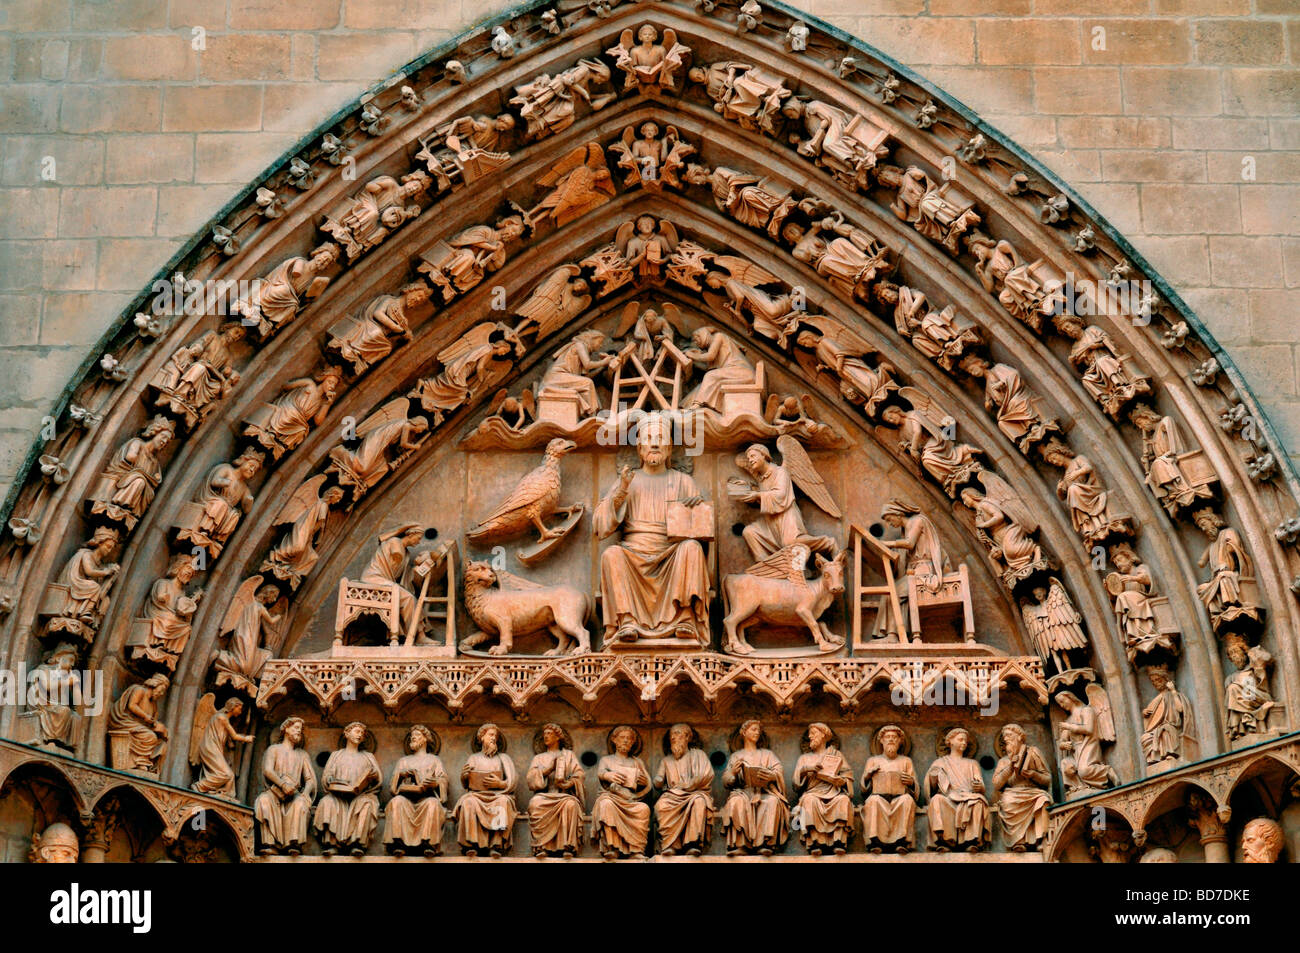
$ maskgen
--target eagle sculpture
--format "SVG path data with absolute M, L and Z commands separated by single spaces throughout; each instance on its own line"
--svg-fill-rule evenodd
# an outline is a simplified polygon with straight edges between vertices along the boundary
M 533 527 L 537 529 L 541 541 L 550 540 L 562 534 L 561 530 L 547 528 L 545 520 L 556 512 L 561 488 L 560 462 L 562 457 L 576 448 L 576 442 L 562 438 L 554 438 L 548 443 L 542 463 L 523 477 L 508 497 L 472 530 L 467 535 L 471 543 L 488 543 L 515 537 Z

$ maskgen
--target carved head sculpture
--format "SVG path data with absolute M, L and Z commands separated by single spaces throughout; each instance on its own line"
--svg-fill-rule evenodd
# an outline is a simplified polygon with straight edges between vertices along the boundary
M 355 721 L 345 726 L 339 740 L 339 748 L 348 747 L 359 749 L 373 747 L 373 739 L 367 726 L 363 722 Z
M 597 329 L 590 328 L 582 331 L 577 335 L 574 340 L 581 343 L 590 351 L 594 350 L 600 347 L 605 343 L 606 337 L 605 333 Z M 580 282 L 585 286 L 585 281 Z
M 67 823 L 55 822 L 47 827 L 44 831 L 34 837 L 32 846 L 36 862 L 49 864 L 60 863 L 76 863 L 79 855 L 79 842 L 75 832 Z
M 833 730 L 825 723 L 817 722 L 809 725 L 801 739 L 800 750 L 806 752 L 818 752 L 829 746 L 838 748 L 838 739 Z
M 671 455 L 673 440 L 671 423 L 662 415 L 655 412 L 642 418 L 637 430 L 636 444 L 638 456 L 644 468 L 652 472 L 657 472 L 665 468 Z
M 607 735 L 607 751 L 625 757 L 634 757 L 640 754 L 642 747 L 642 741 L 638 732 L 629 725 L 618 725 Z
M 1167 686 L 1172 686 L 1172 679 L 1169 671 L 1167 665 L 1152 665 L 1147 667 L 1146 673 L 1150 682 L 1155 689 L 1157 693 L 1163 692 Z
M 523 235 L 525 228 L 525 223 L 523 217 L 516 215 L 501 217 L 496 226 L 496 230 L 499 240 L 504 242 L 516 239 Z
M 659 134 L 659 128 L 655 122 L 645 122 L 639 128 L 639 132 L 643 139 L 650 140 L 656 140 Z
M 1245 670 L 1249 664 L 1249 645 L 1243 637 L 1236 633 L 1229 633 L 1225 638 L 1225 652 L 1232 664 L 1239 670 Z
M 769 748 L 769 741 L 761 720 L 757 718 L 749 718 L 742 722 L 733 734 L 730 740 L 730 746 L 733 751 L 743 747 L 751 745 L 757 748 Z
M 195 557 L 188 555 L 179 554 L 173 556 L 166 574 L 184 585 L 191 581 L 196 573 Z
M 116 550 L 120 540 L 120 535 L 117 530 L 110 527 L 98 527 L 94 531 L 87 544 L 88 548 L 94 550 L 100 558 L 110 558 Z
M 167 417 L 155 416 L 142 432 L 142 437 L 153 442 L 156 449 L 162 449 L 171 441 L 175 433 L 175 423 Z
M 151 676 L 142 683 L 148 690 L 151 697 L 155 699 L 161 698 L 165 694 L 169 687 L 170 683 L 168 677 L 160 673 Z
M 440 750 L 440 737 L 432 729 L 422 724 L 415 724 L 408 730 L 405 740 L 406 749 L 414 753 L 422 749 L 431 754 L 438 754 Z
M 294 748 L 302 747 L 305 741 L 305 723 L 303 719 L 295 715 L 284 720 L 279 727 L 279 731 L 282 742 Z
M 901 727 L 895 724 L 887 724 L 877 731 L 873 739 L 873 753 L 882 753 L 888 758 L 892 759 L 898 757 L 900 753 L 906 754 L 909 747 L 908 739 Z
M 60 643 L 45 660 L 45 664 L 64 671 L 70 671 L 77 665 L 78 653 L 76 647 L 69 643 Z
M 902 500 L 896 498 L 888 501 L 881 513 L 882 520 L 888 524 L 896 528 L 902 527 L 909 516 L 919 513 L 919 508 Z
M 1131 830 L 1117 824 L 1093 829 L 1089 832 L 1091 837 L 1090 852 L 1102 863 L 1129 863 L 1132 859 L 1136 847 Z
M 1284 845 L 1284 831 L 1277 821 L 1264 817 L 1258 817 L 1248 822 L 1243 829 L 1241 844 L 1245 863 L 1276 863 Z
M 1015 723 L 1009 723 L 1000 730 L 998 737 L 998 745 L 1000 749 L 1000 754 L 1014 761 L 1026 745 L 1026 733 L 1020 725 Z
M 1220 529 L 1227 524 L 1220 515 L 1208 506 L 1193 512 L 1193 519 L 1196 526 L 1211 540 L 1217 539 Z
M 736 458 L 736 465 L 743 471 L 757 478 L 767 472 L 771 462 L 771 454 L 767 447 L 760 444 L 751 444 L 743 453 Z
M 479 751 L 490 757 L 506 751 L 506 741 L 502 736 L 498 727 L 493 723 L 484 723 L 476 732 L 474 741 L 472 746 L 474 751 Z
M 1121 543 L 1112 547 L 1110 551 L 1110 557 L 1121 573 L 1129 573 L 1140 561 L 1136 554 L 1127 543 Z
M 232 721 L 240 716 L 243 711 L 243 701 L 238 697 L 232 697 L 223 704 L 222 709 L 223 713 Z
M 226 325 L 219 330 L 219 336 L 225 340 L 228 344 L 236 343 L 246 337 L 247 329 L 241 322 L 235 322 Z
M 533 747 L 536 754 L 546 750 L 572 749 L 573 745 L 571 737 L 566 729 L 557 723 L 547 723 L 540 728 L 534 737 Z
M 1058 693 L 1052 698 L 1066 711 L 1067 716 L 1077 708 L 1083 705 L 1082 701 L 1075 695 L 1067 691 L 1063 691 Z
M 976 748 L 973 737 L 967 729 L 958 726 L 948 729 L 942 736 L 938 749 L 940 755 L 950 755 L 960 758 L 970 758 L 975 754 Z
M 664 752 L 680 759 L 686 755 L 689 748 L 701 747 L 699 735 L 691 725 L 684 723 L 678 723 L 671 726 L 664 738 Z
M 578 447 L 574 441 L 563 438 L 553 438 L 548 443 L 545 452 L 545 456 L 553 458 L 560 458 Z
M 262 604 L 266 606 L 271 606 L 275 604 L 280 597 L 280 589 L 275 583 L 267 583 L 257 589 L 255 598 Z
M 260 451 L 246 450 L 235 459 L 234 466 L 246 480 L 250 479 L 258 473 L 262 466 L 263 455 Z
M 341 486 L 333 485 L 328 488 L 322 495 L 320 499 L 329 506 L 333 507 L 342 501 L 345 495 Z
M 657 30 L 653 25 L 646 23 L 641 26 L 637 32 L 637 38 L 640 43 L 647 46 L 652 44 L 657 40 L 658 36 Z
M 1139 859 L 1139 863 L 1177 863 L 1177 856 L 1174 851 L 1168 848 L 1158 847 L 1153 847 L 1146 850 Z
M 844 592 L 844 571 L 847 559 L 847 551 L 841 550 L 834 558 L 828 559 L 819 553 L 815 554 L 814 559 L 816 568 L 824 583 L 826 591 L 833 596 L 837 596 Z

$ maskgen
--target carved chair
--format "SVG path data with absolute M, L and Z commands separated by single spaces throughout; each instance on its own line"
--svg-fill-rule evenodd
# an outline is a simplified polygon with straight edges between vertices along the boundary
M 975 642 L 975 631 L 968 570 L 966 564 L 961 563 L 957 572 L 944 574 L 938 592 L 932 592 L 919 585 L 916 575 L 908 575 L 909 620 L 913 641 L 920 641 L 925 625 L 942 624 L 961 617 L 964 641 Z

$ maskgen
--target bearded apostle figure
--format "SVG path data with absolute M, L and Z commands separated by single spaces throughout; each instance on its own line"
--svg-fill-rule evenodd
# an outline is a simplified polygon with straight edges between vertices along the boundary
M 641 465 L 637 471 L 623 466 L 616 483 L 596 506 L 593 516 L 595 534 L 603 539 L 622 529 L 621 543 L 609 546 L 601 554 L 602 609 L 606 642 L 673 637 L 704 646 L 709 638 L 708 609 L 709 581 L 704 551 L 697 538 L 669 539 L 668 512 L 676 503 L 692 509 L 704 501 L 692 476 L 668 467 L 672 447 L 671 426 L 663 416 L 654 413 L 641 421 L 637 435 L 637 450 Z

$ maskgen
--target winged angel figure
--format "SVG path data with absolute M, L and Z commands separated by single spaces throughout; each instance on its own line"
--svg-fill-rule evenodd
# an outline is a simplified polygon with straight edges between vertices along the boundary
M 1104 760 L 1101 749 L 1102 743 L 1113 743 L 1116 738 L 1113 714 L 1107 693 L 1102 686 L 1094 682 L 1087 685 L 1086 692 L 1087 702 L 1080 700 L 1078 696 L 1068 691 L 1059 692 L 1054 698 L 1068 716 L 1059 726 L 1058 745 L 1061 755 L 1060 764 L 1068 795 L 1089 793 L 1119 784 L 1117 773 Z
M 427 419 L 422 416 L 409 417 L 410 401 L 405 396 L 390 401 L 359 424 L 356 429 L 356 437 L 361 441 L 354 451 L 340 445 L 332 448 L 329 454 L 332 462 L 326 472 L 335 475 L 340 485 L 353 487 L 353 503 L 397 467 L 427 439 L 429 427 Z
M 225 614 L 219 630 L 219 636 L 230 635 L 227 648 L 218 650 L 213 659 L 212 666 L 216 673 L 216 686 L 230 684 L 234 689 L 252 695 L 256 694 L 256 683 L 266 662 L 272 655 L 272 649 L 262 647 L 267 635 L 282 617 L 270 611 L 280 597 L 280 590 L 274 583 L 263 584 L 263 576 L 255 574 L 242 582 Z
M 712 263 L 718 270 L 710 270 L 705 279 L 705 285 L 725 296 L 724 310 L 740 322 L 752 325 L 754 332 L 777 341 L 783 348 L 787 346 L 790 335 L 797 331 L 801 318 L 806 315 L 806 309 L 797 306 L 794 291 L 774 295 L 761 289 L 761 285 L 780 285 L 780 280 L 767 270 L 747 259 L 737 256 L 717 255 L 712 257 Z
M 1081 626 L 1082 616 L 1074 606 L 1066 590 L 1057 578 L 1052 577 L 1046 587 L 1040 586 L 1033 591 L 1038 603 L 1025 602 L 1021 608 L 1022 616 L 1039 654 L 1044 660 L 1051 659 L 1060 673 L 1073 669 L 1069 653 L 1077 651 L 1087 653 L 1088 642 Z
M 612 175 L 608 168 L 603 148 L 597 142 L 589 142 L 572 150 L 537 181 L 538 187 L 551 189 L 536 206 L 525 214 L 525 222 L 534 229 L 549 217 L 557 227 L 561 227 L 593 209 L 608 202 L 616 193 Z
M 758 517 L 744 528 L 742 535 L 755 561 L 761 561 L 790 546 L 802 545 L 814 552 L 833 554 L 837 546 L 831 537 L 808 535 L 794 492 L 797 487 L 821 510 L 833 519 L 840 518 L 841 512 L 803 446 L 789 434 L 777 438 L 777 447 L 781 455 L 781 463 L 773 463 L 770 451 L 761 444 L 753 444 L 736 458 L 736 464 L 754 483 L 734 478 L 728 482 L 729 494 L 741 502 L 758 506 Z
M 328 478 L 324 473 L 306 480 L 293 494 L 272 522 L 274 526 L 289 525 L 288 529 L 269 553 L 261 568 L 263 572 L 270 572 L 296 589 L 315 566 L 319 558 L 316 548 L 328 522 L 331 508 L 342 501 L 344 494 L 340 486 L 331 486 L 322 493 L 321 488 Z

